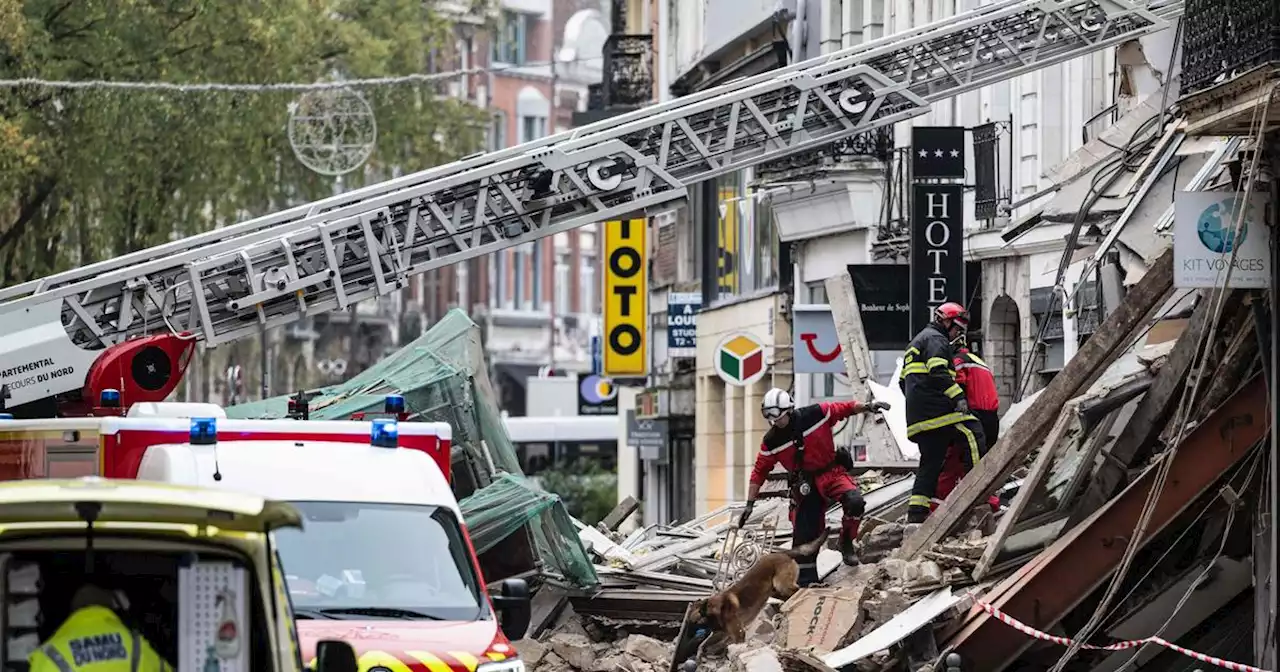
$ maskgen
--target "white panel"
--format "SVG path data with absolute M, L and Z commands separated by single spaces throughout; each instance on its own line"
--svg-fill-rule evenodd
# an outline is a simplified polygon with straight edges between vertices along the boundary
M 537 15 L 541 17 L 549 17 L 552 11 L 552 4 L 551 0 L 501 0 L 501 7 L 508 10 Z

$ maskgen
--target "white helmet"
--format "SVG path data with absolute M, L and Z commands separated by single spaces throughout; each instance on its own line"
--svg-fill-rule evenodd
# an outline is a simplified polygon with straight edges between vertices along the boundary
M 761 410 L 764 417 L 770 424 L 774 424 L 787 413 L 794 409 L 794 401 L 789 393 L 779 388 L 772 388 L 765 393 L 761 405 Z

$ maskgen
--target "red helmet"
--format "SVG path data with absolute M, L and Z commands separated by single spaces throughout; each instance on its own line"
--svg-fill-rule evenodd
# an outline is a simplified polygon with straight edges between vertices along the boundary
M 968 325 L 968 314 L 966 309 L 958 303 L 950 302 L 940 305 L 934 312 L 934 320 L 941 323 L 945 320 L 952 320 L 954 324 L 962 329 L 967 329 Z

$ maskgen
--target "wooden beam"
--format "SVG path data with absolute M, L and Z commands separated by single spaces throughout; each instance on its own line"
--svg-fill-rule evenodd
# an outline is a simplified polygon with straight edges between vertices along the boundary
M 1151 386 L 1108 453 L 1108 459 L 1102 460 L 1086 490 L 1069 518 L 1066 529 L 1075 527 L 1115 495 L 1126 483 L 1134 459 L 1141 449 L 1157 438 L 1174 407 L 1178 392 L 1182 390 L 1211 319 L 1218 293 L 1214 291 L 1203 295 L 1193 311 L 1190 321 L 1178 339 Z
M 640 504 L 634 497 L 628 496 L 617 505 L 603 520 L 601 524 L 609 531 L 614 531 L 631 515 L 639 508 Z
M 1141 279 L 1126 295 L 1124 302 L 1114 310 L 1057 375 L 971 472 L 965 476 L 939 509 L 905 539 L 897 557 L 910 558 L 939 541 L 966 517 L 972 508 L 997 489 L 1007 476 L 1046 435 L 1065 404 L 1080 393 L 1114 358 L 1118 351 L 1129 343 L 1132 333 L 1147 322 L 1148 316 L 1162 304 L 1173 285 L 1173 250 L 1166 250 Z
M 1158 463 L 1079 526 L 1061 537 L 1033 561 L 981 598 L 1008 615 L 1043 631 L 1051 631 L 1054 625 L 1101 586 L 1118 565 L 1155 484 Z M 1165 457 L 1172 460 L 1164 487 L 1155 495 L 1153 512 L 1140 542 L 1145 545 L 1191 507 L 1235 465 L 1241 462 L 1268 434 L 1270 421 L 1265 381 L 1257 375 L 1188 435 L 1175 454 Z M 957 633 L 943 645 L 963 656 L 965 669 L 993 671 L 1003 670 L 1035 641 L 1012 630 L 1008 625 L 976 608 L 967 615 Z
M 845 273 L 825 279 L 825 287 L 846 368 L 849 378 L 852 395 L 855 399 L 866 400 L 872 397 L 867 381 L 874 379 L 869 349 L 861 319 L 855 292 L 850 275 Z M 899 462 L 905 460 L 903 453 L 887 423 L 878 413 L 862 422 L 862 432 L 867 441 L 867 456 L 870 461 L 889 462 Z
M 1061 453 L 1061 446 L 1070 429 L 1078 423 L 1078 408 L 1084 400 L 1083 396 L 1070 400 L 1060 414 L 1038 454 L 1009 508 L 1003 515 L 995 532 L 988 540 L 987 545 L 972 574 L 975 581 L 981 581 L 998 555 L 1000 548 L 1041 485 L 1049 475 L 1054 457 Z

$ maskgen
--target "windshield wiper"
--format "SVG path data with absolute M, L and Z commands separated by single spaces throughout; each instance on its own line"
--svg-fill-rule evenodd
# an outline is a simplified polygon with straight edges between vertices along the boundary
M 305 608 L 293 608 L 293 615 L 295 619 L 304 620 L 324 619 L 329 620 L 334 620 L 334 617 L 323 613 L 324 610 Z
M 343 607 L 339 608 L 329 608 L 317 609 L 319 613 L 330 616 L 335 615 L 360 615 L 389 618 L 412 619 L 418 619 L 438 621 L 446 619 L 439 616 L 416 610 L 400 608 L 376 607 Z

